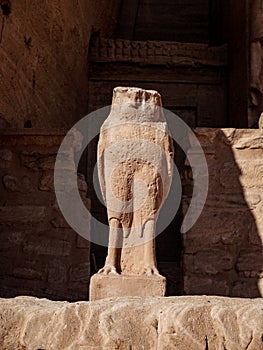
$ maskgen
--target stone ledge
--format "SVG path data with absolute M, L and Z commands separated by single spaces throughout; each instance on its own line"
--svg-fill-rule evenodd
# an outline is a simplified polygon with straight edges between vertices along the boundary
M 47 350 L 86 349 L 155 349 L 162 350 L 166 349 L 195 350 L 203 349 L 216 350 L 220 349 L 233 350 L 258 350 L 263 348 L 263 299 L 245 299 L 205 296 L 183 296 L 166 298 L 162 297 L 152 298 L 136 297 L 110 298 L 94 302 L 79 302 L 75 303 L 57 302 L 29 297 L 19 297 L 12 299 L 0 299 L 0 338 L 1 350 L 21 349 L 28 350 L 43 349 Z

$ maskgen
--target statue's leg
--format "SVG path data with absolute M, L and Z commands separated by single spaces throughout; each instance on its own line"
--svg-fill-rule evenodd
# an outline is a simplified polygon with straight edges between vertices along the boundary
M 147 221 L 144 226 L 143 231 L 144 249 L 144 262 L 143 273 L 147 275 L 159 275 L 159 273 L 157 267 L 156 259 L 155 244 L 155 242 L 156 218 L 152 218 Z
M 120 259 L 121 251 L 123 236 L 122 230 L 122 226 L 119 219 L 113 218 L 111 218 L 109 222 L 110 231 L 109 232 L 109 237 L 108 254 L 106 260 L 105 265 L 101 270 L 100 268 L 99 273 L 110 274 L 117 274 L 120 270 Z

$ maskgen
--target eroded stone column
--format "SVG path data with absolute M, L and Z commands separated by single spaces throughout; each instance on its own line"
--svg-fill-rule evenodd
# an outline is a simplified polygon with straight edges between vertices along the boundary
M 92 277 L 90 287 L 90 300 L 114 296 L 163 296 L 165 292 L 166 279 L 159 274 L 156 263 L 155 250 L 156 223 L 159 211 L 169 191 L 172 177 L 173 155 L 173 147 L 171 139 L 168 134 L 167 124 L 161 106 L 161 97 L 158 92 L 136 88 L 118 87 L 114 89 L 111 112 L 102 126 L 98 147 L 98 166 L 100 185 L 107 208 L 109 227 L 109 240 L 108 253 L 104 267 L 97 274 Z

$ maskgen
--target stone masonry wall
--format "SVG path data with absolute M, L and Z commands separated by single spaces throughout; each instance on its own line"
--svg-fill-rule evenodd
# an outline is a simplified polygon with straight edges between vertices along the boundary
M 89 0 L 48 0 L 44 1 L 34 0 L 0 0 L 0 92 L 0 128 L 24 129 L 24 126 L 39 129 L 68 128 L 87 113 L 87 95 L 88 85 L 87 62 L 89 42 L 92 32 L 100 30 L 104 34 L 111 35 L 115 28 L 120 0 L 102 0 L 98 2 Z
M 209 190 L 207 200 L 201 216 L 191 230 L 183 235 L 184 250 L 183 254 L 184 274 L 184 287 L 186 294 L 214 294 L 243 297 L 255 297 L 263 295 L 263 257 L 262 253 L 263 231 L 263 130 L 211 129 L 196 129 L 196 134 L 204 150 L 208 164 L 209 172 Z M 191 170 L 187 164 L 184 181 L 184 211 L 186 212 L 191 195 L 192 182 Z
M 1 263 L 0 268 L 0 296 L 5 297 L 12 297 L 18 295 L 31 295 L 59 300 L 88 300 L 88 286 L 90 270 L 90 243 L 75 233 L 68 225 L 62 216 L 56 202 L 53 181 L 53 170 L 58 148 L 64 136 L 63 131 L 47 133 L 37 132 L 6 133 L 0 137 L 0 256 Z M 85 204 L 89 208 L 89 200 L 85 198 L 87 189 L 86 183 L 80 175 L 79 180 L 79 190 Z M 68 163 L 69 169 L 75 164 Z
M 57 206 L 53 186 L 53 171 L 56 154 L 65 132 L 36 132 L 28 131 L 17 133 L 6 132 L 0 139 L 0 255 L 1 259 L 0 274 L 0 297 L 11 297 L 22 294 L 61 300 L 87 300 L 90 269 L 90 244 L 80 237 L 67 225 Z M 211 129 L 195 129 L 196 134 L 205 152 L 209 169 L 209 190 L 207 200 L 202 214 L 192 229 L 183 235 L 183 260 L 184 290 L 186 294 L 212 294 L 243 297 L 254 297 L 263 295 L 262 275 L 263 258 L 262 251 L 263 229 L 263 203 L 262 199 L 263 175 L 263 130 Z M 186 163 L 183 182 L 183 207 L 185 212 L 190 201 L 193 186 L 190 166 Z M 80 193 L 87 207 L 91 206 L 86 196 L 87 185 L 81 176 L 79 182 Z
M 56 153 L 65 133 L 77 121 L 87 113 L 88 99 L 88 78 L 87 65 L 89 42 L 92 33 L 100 31 L 105 36 L 110 35 L 114 32 L 121 0 L 104 0 L 97 2 L 86 0 L 49 0 L 45 1 L 29 0 L 0 0 L 0 97 L 0 254 L 1 258 L 0 275 L 0 295 L 10 297 L 22 294 L 59 299 L 74 300 L 87 299 L 90 262 L 89 243 L 80 238 L 64 221 L 56 204 L 53 186 L 53 170 Z M 80 188 L 84 199 L 86 190 L 84 181 L 80 178 Z

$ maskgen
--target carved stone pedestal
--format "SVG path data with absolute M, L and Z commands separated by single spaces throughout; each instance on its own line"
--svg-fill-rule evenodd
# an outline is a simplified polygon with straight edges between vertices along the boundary
M 157 275 L 152 276 L 134 275 L 112 275 L 96 274 L 92 276 L 90 283 L 90 300 L 92 301 L 109 297 L 136 296 L 145 296 L 149 297 L 160 296 L 164 296 L 166 288 L 166 280 L 163 276 Z

